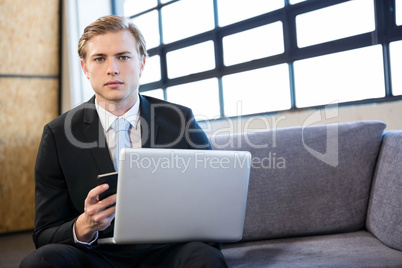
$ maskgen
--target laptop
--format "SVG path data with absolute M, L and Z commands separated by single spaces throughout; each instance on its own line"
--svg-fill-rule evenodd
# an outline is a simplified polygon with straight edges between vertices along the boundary
M 193 241 L 214 242 L 234 242 L 242 239 L 251 161 L 251 153 L 244 151 L 194 150 L 177 149 L 127 148 L 121 150 L 118 176 L 116 208 L 113 237 L 98 239 L 98 243 L 129 244 L 146 243 L 173 243 Z

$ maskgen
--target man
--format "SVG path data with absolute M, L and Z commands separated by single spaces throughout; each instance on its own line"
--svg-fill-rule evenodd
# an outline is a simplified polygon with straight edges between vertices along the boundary
M 103 245 L 97 244 L 97 238 L 112 236 L 115 211 L 116 194 L 99 201 L 99 196 L 108 188 L 108 184 L 97 186 L 97 175 L 115 171 L 116 159 L 113 160 L 118 134 L 113 127 L 113 121 L 123 118 L 130 122 L 128 132 L 131 147 L 151 147 L 196 149 L 210 149 L 210 145 L 205 134 L 196 122 L 190 109 L 138 94 L 139 80 L 143 71 L 147 54 L 144 40 L 139 30 L 124 18 L 116 16 L 106 16 L 100 18 L 85 29 L 78 46 L 82 69 L 90 82 L 95 94 L 91 100 L 60 116 L 45 126 L 35 166 L 35 224 L 33 237 L 37 250 L 23 260 L 20 267 L 227 267 L 222 253 L 215 247 L 199 242 L 172 244 Z

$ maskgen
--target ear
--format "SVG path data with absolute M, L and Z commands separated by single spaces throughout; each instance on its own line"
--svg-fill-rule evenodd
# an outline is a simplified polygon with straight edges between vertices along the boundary
M 145 56 L 141 56 L 140 70 L 139 77 L 143 76 L 142 75 L 142 73 L 144 69 L 146 61 L 146 57 Z
M 82 58 L 81 61 L 81 66 L 84 73 L 88 80 L 89 79 L 90 79 L 87 67 L 85 62 Z

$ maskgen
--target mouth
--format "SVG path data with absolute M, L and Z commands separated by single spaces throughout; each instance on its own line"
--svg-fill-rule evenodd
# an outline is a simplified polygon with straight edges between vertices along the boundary
M 116 88 L 124 84 L 123 83 L 123 82 L 116 80 L 112 80 L 114 81 L 109 81 L 105 83 L 105 86 L 107 86 L 111 88 Z

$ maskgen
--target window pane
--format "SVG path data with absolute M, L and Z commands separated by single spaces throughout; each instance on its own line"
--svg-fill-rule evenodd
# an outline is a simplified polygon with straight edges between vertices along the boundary
M 392 42 L 390 45 L 391 61 L 391 65 L 392 83 L 393 95 L 402 95 L 402 60 L 401 62 L 402 56 L 402 41 L 398 41 L 396 42 Z
M 142 74 L 141 80 L 141 84 L 144 84 L 157 81 L 161 79 L 160 64 L 160 59 L 159 55 L 155 55 L 146 59 L 146 63 Z
M 174 78 L 198 72 L 214 69 L 215 68 L 214 47 L 212 40 L 202 43 L 167 53 L 167 60 L 168 78 Z
M 231 65 L 273 55 L 279 54 L 284 52 L 282 24 L 281 21 L 263 26 L 246 31 L 224 37 L 223 41 L 224 61 L 225 65 Z M 247 50 L 243 49 L 247 47 Z
M 290 5 L 291 4 L 295 4 L 306 1 L 307 0 L 289 0 Z
M 294 62 L 296 99 L 297 107 L 303 107 L 328 104 L 335 101 L 344 102 L 373 98 L 384 97 L 385 93 L 383 72 L 382 49 L 380 45 L 365 48 L 352 50 Z
M 158 18 L 158 13 L 155 9 L 155 11 L 149 12 L 142 15 L 133 19 L 132 22 L 138 26 L 142 33 L 144 37 L 146 42 L 147 48 L 148 49 L 158 46 L 160 43 L 159 27 Z
M 211 79 L 185 84 L 171 87 L 167 89 L 167 97 L 168 101 L 180 104 L 189 107 L 193 110 L 194 115 L 197 120 L 204 120 L 216 118 L 220 117 L 219 99 L 218 82 L 216 78 Z
M 145 0 L 147 1 L 141 0 L 125 0 L 124 5 L 124 15 L 127 16 L 131 16 L 140 13 L 156 6 L 157 4 L 157 0 Z
M 213 0 L 182 0 L 177 2 L 176 2 L 162 8 L 163 31 L 164 33 L 163 37 L 164 43 L 168 43 L 204 32 L 214 28 Z
M 290 107 L 290 94 L 288 68 L 287 64 L 283 64 L 274 66 L 230 75 L 222 77 L 224 100 L 225 116 L 238 116 L 257 113 L 261 113 L 271 111 L 289 109 Z
M 164 98 L 163 90 L 161 89 L 152 89 L 154 90 L 150 90 L 143 92 L 141 92 L 141 96 L 142 95 L 148 96 L 156 98 L 163 100 Z
M 244 1 L 222 0 L 218 0 L 219 25 L 224 26 L 230 24 L 253 17 L 281 8 L 285 5 L 283 0 L 250 0 Z
M 402 23 L 402 0 L 395 0 L 395 7 L 396 23 L 397 25 L 401 25 Z
M 359 34 L 373 31 L 375 29 L 374 10 L 374 5 L 373 0 L 355 0 L 351 1 L 303 14 L 296 16 L 297 42 L 299 47 L 304 47 L 316 44 L 347 37 Z

